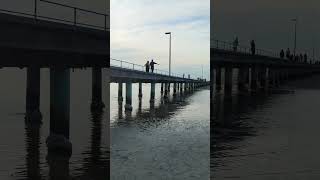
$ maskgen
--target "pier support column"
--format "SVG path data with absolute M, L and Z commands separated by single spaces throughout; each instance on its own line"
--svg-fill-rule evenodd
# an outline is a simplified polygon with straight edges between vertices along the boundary
M 257 90 L 258 86 L 258 78 L 257 67 L 253 66 L 251 68 L 251 90 L 253 90 L 253 91 Z
M 249 75 L 249 71 L 248 67 L 241 67 L 239 68 L 238 81 L 238 90 L 241 91 L 247 91 L 248 89 Z
M 101 67 L 93 67 L 92 70 L 92 97 L 91 110 L 102 110 L 105 106 L 102 100 L 102 71 Z
M 70 117 L 70 69 L 65 67 L 54 67 L 50 69 L 50 134 L 46 141 L 47 146 L 49 152 L 54 152 L 59 153 L 66 154 L 71 156 L 72 152 L 72 145 L 69 139 Z
M 184 83 L 184 90 L 186 93 L 187 89 L 187 83 Z
M 139 83 L 139 92 L 138 97 L 141 98 L 142 98 L 143 94 L 142 96 L 142 83 Z
M 40 67 L 33 66 L 27 68 L 27 74 L 26 101 L 26 109 L 25 120 L 28 122 L 41 122 L 42 118 L 42 115 L 39 108 L 40 108 Z
M 173 96 L 176 96 L 177 94 L 177 83 L 174 83 L 173 88 Z
M 131 82 L 127 82 L 126 85 L 126 98 L 125 111 L 132 111 L 132 84 Z
M 230 93 L 232 90 L 232 73 L 233 75 L 232 70 L 233 70 L 232 67 L 226 67 L 225 70 L 225 84 L 224 89 L 225 87 L 225 92 Z
M 164 97 L 166 100 L 168 97 L 168 83 L 163 83 L 165 84 L 165 88 Z
M 164 89 L 163 84 L 165 83 L 161 83 L 161 94 L 163 94 L 163 87 Z
M 219 91 L 221 90 L 221 78 L 222 80 L 221 73 L 221 69 L 222 68 L 218 67 L 216 69 L 216 90 Z
M 180 93 L 183 93 L 183 83 L 179 83 L 180 85 Z
M 121 82 L 119 83 L 118 84 L 118 101 L 121 101 L 122 103 L 123 99 L 123 83 Z
M 170 84 L 172 83 L 168 83 L 168 91 L 170 94 Z
M 260 85 L 263 90 L 267 90 L 268 88 L 268 82 L 267 84 L 268 80 L 267 73 L 267 68 L 265 67 L 261 67 L 259 73 L 260 71 Z
M 151 91 L 150 98 L 150 102 L 154 102 L 155 100 L 155 84 L 153 81 L 151 84 Z

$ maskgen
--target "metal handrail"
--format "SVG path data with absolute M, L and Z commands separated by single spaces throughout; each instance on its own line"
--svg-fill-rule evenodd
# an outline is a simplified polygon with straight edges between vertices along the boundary
M 89 10 L 85 10 L 87 9 L 80 8 L 73 6 L 63 4 L 46 0 L 40 0 L 38 1 L 43 2 L 51 4 L 58 6 L 64 7 L 68 8 L 73 9 L 74 15 L 74 20 L 73 22 L 75 26 L 79 24 L 85 25 L 83 24 L 85 23 L 78 23 L 77 20 L 77 15 L 78 11 L 80 11 L 94 14 L 99 15 L 104 17 L 104 29 L 106 32 L 107 28 L 107 16 L 109 15 L 102 13 L 96 12 Z M 37 1 L 39 0 L 35 0 L 35 19 L 37 16 Z M 98 26 L 92 26 L 95 27 L 100 27 Z
M 211 41 L 211 45 L 213 45 L 213 48 L 227 50 L 234 51 L 234 47 L 233 43 L 230 42 L 213 39 Z M 264 56 L 277 57 L 278 59 L 278 53 L 276 53 L 272 51 L 263 49 L 257 49 L 257 48 L 255 49 L 256 53 L 254 54 Z M 237 48 L 236 52 L 238 52 L 246 54 L 251 54 L 251 48 L 246 46 L 237 46 Z
M 4 9 L 0 9 L 0 11 L 7 13 L 13 14 L 24 15 L 22 16 L 32 17 L 35 19 L 45 19 L 52 20 L 65 23 L 72 24 L 75 26 L 81 26 L 90 27 L 96 29 L 104 30 L 105 31 L 109 30 L 109 28 L 107 28 L 107 17 L 110 15 L 106 14 L 80 8 L 73 6 L 63 4 L 46 0 L 34 0 L 34 14 L 27 13 L 9 10 Z M 38 1 L 54 5 L 68 8 L 73 9 L 74 14 L 73 21 L 68 20 L 64 19 L 60 19 L 52 17 L 42 16 L 38 14 Z M 78 12 L 85 12 L 101 16 L 105 17 L 104 18 L 104 26 L 101 26 L 84 23 L 78 21 L 77 16 Z
M 145 72 L 145 66 L 138 64 L 132 63 L 127 61 L 111 58 L 110 59 L 110 65 L 115 67 L 119 67 L 121 68 L 133 70 Z M 164 70 L 158 69 L 154 69 L 154 74 L 163 75 L 169 76 L 169 72 Z M 171 73 L 171 76 L 174 77 L 183 78 L 188 79 L 188 78 L 183 76 L 183 75 L 175 73 Z M 117 62 L 121 65 L 117 64 L 111 62 Z M 135 68 L 135 67 L 139 67 L 140 68 Z M 191 77 L 190 75 L 190 79 L 192 79 Z M 195 75 L 194 77 L 196 77 Z

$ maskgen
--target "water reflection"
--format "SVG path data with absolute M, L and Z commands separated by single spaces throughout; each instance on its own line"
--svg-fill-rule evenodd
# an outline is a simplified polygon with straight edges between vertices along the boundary
M 118 125 L 122 125 L 137 124 L 140 128 L 144 129 L 149 126 L 157 126 L 171 118 L 178 110 L 183 108 L 185 106 L 189 105 L 189 101 L 185 100 L 193 94 L 190 93 L 184 93 L 182 94 L 166 98 L 162 96 L 161 96 L 158 104 L 157 106 L 155 101 L 149 101 L 149 108 L 145 109 L 142 108 L 142 101 L 143 100 L 139 99 L 139 104 L 136 113 L 130 112 L 132 111 L 124 112 L 125 116 L 123 120 L 123 108 L 122 110 L 123 105 L 122 101 L 118 101 L 119 105 L 118 110 L 118 118 L 116 122 Z
M 86 151 L 82 153 L 83 157 L 85 157 L 83 160 L 82 176 L 81 177 L 85 179 L 105 180 L 106 178 L 110 176 L 109 159 L 109 152 L 104 151 L 102 147 L 102 134 L 102 130 L 103 112 L 99 111 L 94 111 L 96 112 L 92 112 L 91 117 L 92 117 L 91 121 L 92 121 L 90 141 L 90 145 Z
M 42 179 L 41 171 L 40 166 L 40 123 L 27 123 L 25 124 L 25 128 L 26 140 L 25 138 L 26 144 L 26 153 L 27 151 L 26 158 L 26 177 L 29 179 L 38 180 Z
M 227 156 L 228 152 L 237 148 L 237 143 L 245 138 L 257 135 L 258 128 L 253 124 L 257 121 L 259 121 L 260 125 L 259 127 L 263 127 L 263 121 L 255 120 L 250 118 L 250 114 L 257 111 L 261 108 L 267 107 L 272 95 L 268 95 L 264 93 L 258 94 L 253 95 L 249 93 L 243 93 L 239 94 L 228 95 L 222 94 L 215 94 L 212 104 L 213 106 L 211 129 L 211 160 L 211 168 L 216 168 L 223 165 L 222 159 Z

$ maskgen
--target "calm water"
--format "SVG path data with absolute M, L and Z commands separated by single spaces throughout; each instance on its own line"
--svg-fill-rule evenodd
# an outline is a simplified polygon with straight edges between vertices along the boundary
M 209 98 L 210 97 L 209 88 L 202 89 L 190 94 L 186 94 L 175 98 L 171 98 L 169 102 L 163 102 L 160 92 L 160 85 L 156 84 L 156 100 L 154 104 L 150 104 L 150 84 L 143 84 L 143 98 L 139 103 L 138 92 L 138 84 L 133 84 L 133 110 L 131 114 L 125 113 L 123 108 L 124 104 L 118 104 L 117 95 L 118 84 L 111 84 L 111 163 L 111 180 L 139 180 L 143 179 L 154 180 L 180 180 L 209 179 L 210 148 L 209 141 L 209 117 L 210 113 Z M 171 89 L 171 96 L 173 91 Z
M 108 163 L 109 156 L 107 144 L 107 119 L 104 115 L 104 113 L 92 114 L 90 110 L 91 96 L 91 70 L 77 70 L 71 73 L 71 93 L 70 120 L 70 140 L 73 145 L 73 153 L 70 159 L 54 156 L 47 156 L 47 150 L 45 141 L 49 133 L 49 102 L 49 69 L 41 69 L 41 111 L 43 115 L 43 122 L 41 126 L 32 126 L 26 125 L 24 121 L 25 105 L 26 83 L 26 70 L 15 68 L 4 68 L 0 70 L 0 81 L 1 85 L 0 94 L 0 115 L 1 119 L 0 134 L 0 180 L 13 180 L 17 179 L 22 180 L 55 179 L 59 180 L 70 179 L 93 180 L 106 179 L 109 167 Z M 106 92 L 104 91 L 104 99 L 106 99 Z
M 320 179 L 320 163 L 319 159 L 320 143 L 316 140 L 320 135 L 319 129 L 320 125 L 319 117 L 320 113 L 319 109 L 320 105 L 320 76 L 314 76 L 310 78 L 297 80 L 284 85 L 278 90 L 269 95 L 261 94 L 254 95 L 246 94 L 239 95 L 234 91 L 232 97 L 217 93 L 214 97 L 213 118 L 211 140 L 212 145 L 211 160 L 212 175 L 215 180 L 231 179 L 262 180 L 272 179 L 277 180 L 285 180 Z

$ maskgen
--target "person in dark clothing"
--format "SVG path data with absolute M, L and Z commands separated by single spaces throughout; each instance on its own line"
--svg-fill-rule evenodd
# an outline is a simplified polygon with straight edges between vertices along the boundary
M 153 60 L 153 58 L 150 63 L 150 65 L 152 73 L 154 72 L 154 65 L 159 63 L 154 62 Z
M 238 38 L 236 37 L 233 43 L 233 49 L 235 53 L 237 50 L 237 48 L 239 44 Z
M 148 60 L 146 64 L 145 63 L 146 71 L 147 72 L 149 72 L 149 69 L 150 65 Z
M 280 53 L 280 58 L 283 59 L 284 57 L 284 50 L 282 49 Z
M 307 63 L 307 54 L 305 52 L 304 57 L 304 62 Z
M 256 49 L 255 45 L 256 47 L 254 40 L 252 40 L 251 43 L 251 49 L 252 55 L 255 55 L 255 47 Z
M 289 47 L 286 51 L 286 57 L 287 59 L 291 59 L 291 55 Z

